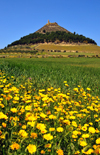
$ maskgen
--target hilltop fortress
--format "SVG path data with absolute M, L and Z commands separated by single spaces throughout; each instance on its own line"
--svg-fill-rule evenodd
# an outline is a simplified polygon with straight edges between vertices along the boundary
M 43 34 L 47 32 L 52 32 L 53 31 L 54 32 L 59 31 L 63 31 L 67 33 L 69 32 L 69 31 L 62 27 L 57 24 L 56 22 L 52 23 L 48 20 L 48 23 L 38 30 L 35 32 L 38 33 L 36 32 L 43 33 Z
M 45 25 L 52 26 L 58 26 L 58 24 L 56 22 L 52 23 L 48 20 L 48 23 Z

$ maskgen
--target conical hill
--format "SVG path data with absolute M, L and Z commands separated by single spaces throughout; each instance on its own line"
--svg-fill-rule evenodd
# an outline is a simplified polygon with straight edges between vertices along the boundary
M 56 42 L 61 43 L 59 42 L 72 43 L 84 43 L 88 44 L 87 43 L 95 44 L 97 43 L 93 40 L 89 38 L 84 37 L 86 36 L 75 34 L 77 33 L 72 33 L 64 28 L 60 26 L 55 22 L 54 23 L 50 23 L 48 19 L 48 23 L 41 28 L 35 32 L 25 36 L 21 37 L 21 39 L 17 40 L 12 43 L 8 45 L 8 47 L 11 46 L 17 45 L 34 44 L 41 43 Z

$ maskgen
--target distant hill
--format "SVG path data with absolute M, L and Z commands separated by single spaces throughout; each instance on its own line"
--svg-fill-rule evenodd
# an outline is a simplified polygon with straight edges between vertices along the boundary
M 72 33 L 64 28 L 58 25 L 56 22 L 52 23 L 51 24 L 48 20 L 48 23 L 34 33 L 32 33 L 23 37 L 20 39 L 8 45 L 8 47 L 16 45 L 20 45 L 31 44 L 50 42 L 57 43 L 65 42 L 66 43 L 80 43 L 93 44 L 97 45 L 97 43 L 93 40 L 89 38 L 84 37 L 86 36 L 76 34 L 75 32 L 73 33 Z

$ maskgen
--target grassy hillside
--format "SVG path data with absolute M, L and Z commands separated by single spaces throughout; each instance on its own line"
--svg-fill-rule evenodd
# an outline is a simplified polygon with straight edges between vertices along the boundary
M 37 46 L 36 49 L 38 49 L 43 50 L 41 49 L 48 50 L 65 50 L 69 52 L 70 51 L 72 51 L 85 52 L 83 53 L 88 52 L 86 53 L 90 52 L 92 53 L 96 53 L 100 54 L 100 46 L 92 45 L 85 45 L 87 44 L 83 45 L 70 45 L 72 44 L 68 45 L 67 44 L 65 45 L 61 45 L 57 44 L 59 45 L 51 44 L 41 44 Z
M 18 58 L 25 57 L 29 58 L 32 57 L 62 57 L 77 57 L 81 56 L 90 57 L 100 57 L 100 47 L 96 45 L 86 44 L 79 44 L 81 45 L 75 44 L 62 44 L 64 43 L 58 44 L 50 43 L 46 44 L 46 43 L 43 44 L 39 43 L 41 44 L 36 44 L 20 45 L 12 46 L 5 49 L 1 49 L 0 52 L 0 57 L 20 57 Z

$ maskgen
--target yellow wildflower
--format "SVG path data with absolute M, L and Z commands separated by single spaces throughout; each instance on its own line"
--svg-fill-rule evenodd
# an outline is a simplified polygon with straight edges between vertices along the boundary
M 37 133 L 31 133 L 31 137 L 30 135 L 31 138 L 36 139 L 37 137 Z
M 49 114 L 49 119 L 56 119 L 56 116 L 55 116 L 51 114 L 50 116 Z
M 62 82 L 65 83 L 67 83 L 67 81 Z
M 41 129 L 41 133 L 43 134 L 48 132 L 47 131 L 46 129 Z
M 84 153 L 88 155 L 93 153 L 95 151 L 93 149 L 90 149 Z
M 36 126 L 35 125 L 35 121 L 30 122 L 32 121 L 30 121 L 26 123 L 32 127 Z
M 0 134 L 1 136 L 2 132 L 0 129 Z
M 46 128 L 45 124 L 39 123 L 38 122 L 36 128 L 40 130 L 42 130 Z
M 91 133 L 95 133 L 95 128 L 93 127 L 89 127 L 89 132 Z
M 83 125 L 81 129 L 84 131 L 88 130 L 87 129 L 87 126 L 84 125 L 84 127 Z
M 45 118 L 47 115 L 43 113 L 40 113 L 40 117 Z
M 49 128 L 49 131 L 55 131 L 55 128 Z
M 45 154 L 45 151 L 43 150 L 41 150 L 41 154 Z
M 44 134 L 43 137 L 44 139 L 48 140 L 52 140 L 53 138 L 53 137 L 49 132 L 48 134 Z
M 63 150 L 59 149 L 55 152 L 59 155 L 64 155 Z
M 25 138 L 29 135 L 28 134 L 25 130 L 20 130 L 19 133 L 19 135 Z
M 51 144 L 49 143 L 47 144 L 45 144 L 45 148 L 51 148 Z
M 57 132 L 63 132 L 63 128 L 62 127 L 58 127 L 57 130 Z
M 22 129 L 26 129 L 26 125 L 22 125 Z
M 100 144 L 100 138 L 99 138 L 97 139 L 96 140 L 96 144 Z
M 73 133 L 74 135 L 78 135 L 78 131 L 76 130 L 74 130 Z
M 80 154 L 80 151 L 76 151 L 75 154 L 76 155 Z
M 89 138 L 89 134 L 84 134 L 83 133 L 82 138 Z
M 80 141 L 80 145 L 83 147 L 87 145 L 88 144 L 84 141 Z
M 32 144 L 30 144 L 27 146 L 28 152 L 32 154 L 36 152 L 36 146 Z
M 0 105 L 3 109 L 4 107 L 4 106 L 1 102 Z
M 7 125 L 7 124 L 3 122 L 2 125 L 5 129 Z
M 17 112 L 17 108 L 11 108 L 11 110 L 10 108 L 11 112 L 16 113 Z
M 90 91 L 91 89 L 87 87 L 87 90 Z
M 16 150 L 19 149 L 20 145 L 19 144 L 15 142 L 16 143 L 14 143 L 10 146 L 12 150 Z
M 70 121 L 66 119 L 62 121 L 64 122 L 63 123 L 67 124 L 65 125 L 70 125 Z
M 30 111 L 32 110 L 32 106 L 29 105 L 25 107 L 25 110 Z
M 78 92 L 78 88 L 76 88 L 72 89 L 76 92 Z
M 74 121 L 72 121 L 72 126 L 77 127 L 77 123 Z
M 5 135 L 4 134 L 0 136 L 1 139 L 5 139 Z
M 2 112 L 0 112 L 0 119 L 7 119 L 8 117 Z

